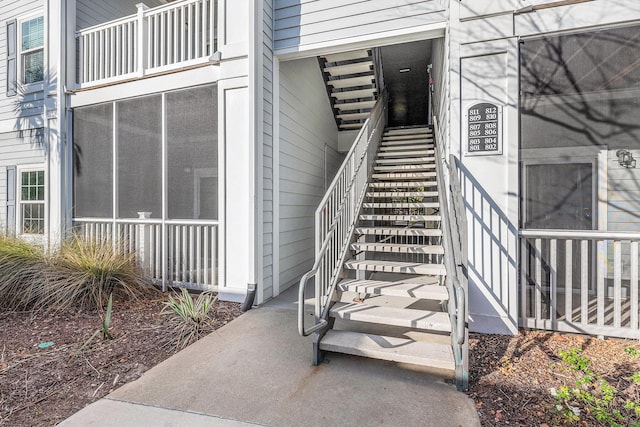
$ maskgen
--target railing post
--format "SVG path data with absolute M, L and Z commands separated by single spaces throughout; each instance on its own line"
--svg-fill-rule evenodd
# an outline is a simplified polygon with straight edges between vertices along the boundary
M 136 250 L 140 264 L 145 272 L 150 271 L 151 261 L 154 249 L 151 245 L 150 238 L 152 232 L 151 225 L 147 223 L 137 224 L 137 246 Z M 151 215 L 151 212 L 138 212 L 139 219 L 143 220 L 150 219 Z
M 137 10 L 137 41 L 136 64 L 138 77 L 143 77 L 147 66 L 146 62 L 148 43 L 148 23 L 143 14 L 150 8 L 143 3 L 136 4 Z

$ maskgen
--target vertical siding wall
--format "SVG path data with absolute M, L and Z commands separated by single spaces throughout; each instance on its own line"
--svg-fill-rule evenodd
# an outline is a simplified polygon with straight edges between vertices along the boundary
M 263 166 L 263 207 L 264 211 L 263 222 L 264 226 L 263 233 L 263 287 L 265 300 L 273 295 L 273 186 L 273 57 L 273 42 L 272 37 L 273 9 L 271 0 L 264 0 L 263 9 L 262 53 L 263 105 L 263 155 L 264 159 Z
M 87 28 L 91 26 L 101 24 L 116 19 L 135 14 L 137 10 L 136 4 L 143 3 L 150 7 L 154 7 L 166 3 L 164 0 L 99 0 L 78 0 L 76 8 L 76 30 Z
M 281 290 L 295 282 L 312 266 L 314 258 L 314 213 L 324 193 L 324 157 L 325 144 L 337 150 L 338 134 L 335 121 L 330 107 L 325 87 L 316 58 L 280 63 L 280 166 L 280 200 L 279 204 L 280 238 L 280 276 Z M 328 167 L 328 171 L 336 171 L 335 159 Z
M 446 20 L 445 1 L 436 0 L 275 0 L 275 21 L 274 41 L 276 50 L 297 49 L 303 50 L 305 46 L 317 44 L 339 44 L 341 39 L 369 36 L 373 38 L 380 33 L 405 30 Z

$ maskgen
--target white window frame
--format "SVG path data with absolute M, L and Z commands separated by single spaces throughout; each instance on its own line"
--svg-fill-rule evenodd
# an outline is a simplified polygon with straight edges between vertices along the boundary
M 17 80 L 22 89 L 23 92 L 28 93 L 43 90 L 48 67 L 47 66 L 47 23 L 43 12 L 39 11 L 37 12 L 17 18 L 16 39 L 16 45 Z M 43 17 L 43 43 L 41 47 L 25 50 L 22 49 L 22 27 L 23 23 L 39 18 L 39 17 Z M 24 55 L 30 53 L 36 52 L 42 49 L 43 55 L 43 80 L 37 82 L 27 83 L 25 81 Z
M 36 240 L 42 238 L 47 235 L 48 231 L 48 191 L 49 193 L 46 168 L 44 164 L 34 164 L 32 165 L 18 165 L 16 168 L 16 204 L 15 215 L 16 225 L 15 229 L 17 234 L 24 238 Z M 22 195 L 22 174 L 25 172 L 43 172 L 44 178 L 44 199 L 40 201 L 23 200 Z M 44 215 L 44 228 L 43 233 L 25 233 L 23 226 L 23 204 L 33 204 L 35 203 L 42 204 Z

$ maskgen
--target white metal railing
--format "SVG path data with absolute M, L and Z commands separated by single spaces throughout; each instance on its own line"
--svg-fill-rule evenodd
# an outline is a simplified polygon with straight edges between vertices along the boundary
M 119 81 L 205 62 L 217 48 L 216 27 L 217 2 L 213 0 L 182 0 L 154 8 L 149 8 L 143 4 L 139 4 L 137 14 L 81 30 L 76 33 L 78 58 L 78 73 L 77 82 L 80 88 Z
M 75 232 L 88 241 L 101 242 L 113 242 L 114 250 L 126 252 L 135 252 L 144 270 L 154 281 L 161 282 L 164 290 L 171 286 L 205 290 L 215 290 L 218 284 L 218 221 L 189 220 L 131 219 L 112 219 L 78 218 L 73 220 Z
M 303 337 L 326 328 L 330 304 L 346 257 L 366 191 L 373 164 L 383 130 L 386 125 L 387 95 L 384 91 L 360 131 L 331 184 L 325 194 L 315 213 L 315 262 L 311 270 L 302 277 L 299 284 L 298 327 L 299 332 Z M 307 281 L 315 276 L 315 324 L 307 329 L 304 324 L 304 293 Z
M 640 233 L 567 230 L 522 230 L 520 234 L 521 279 L 520 284 L 520 326 L 549 330 L 584 333 L 595 335 L 628 338 L 640 338 L 638 278 Z

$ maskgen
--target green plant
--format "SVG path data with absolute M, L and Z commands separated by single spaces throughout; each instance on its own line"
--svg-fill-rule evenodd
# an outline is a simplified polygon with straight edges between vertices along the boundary
M 632 357 L 634 358 L 638 357 L 638 356 L 640 353 L 636 347 L 629 347 L 624 350 L 624 351 Z
M 73 306 L 91 309 L 104 307 L 112 293 L 134 298 L 140 295 L 144 289 L 149 289 L 149 281 L 139 266 L 134 254 L 116 252 L 110 242 L 89 242 L 79 238 L 75 237 L 63 243 L 59 251 L 50 259 L 44 272 L 46 283 L 42 298 L 38 301 L 39 306 L 48 310 L 63 310 Z
M 170 321 L 173 325 L 173 334 L 169 341 L 170 343 L 174 343 L 177 348 L 183 348 L 199 339 L 202 334 L 210 331 L 211 318 L 210 309 L 217 300 L 217 296 L 208 292 L 202 292 L 194 299 L 186 289 L 182 289 L 181 294 L 169 295 L 162 312 L 164 314 L 170 315 Z
M 556 390 L 552 388 L 551 393 L 556 399 L 556 408 L 566 422 L 573 423 L 580 421 L 582 412 L 581 408 L 601 424 L 611 426 L 620 426 L 625 425 L 638 426 L 638 420 L 631 419 L 640 417 L 640 404 L 633 400 L 624 401 L 617 389 L 599 375 L 594 373 L 590 368 L 591 362 L 587 357 L 582 354 L 582 349 L 572 348 L 565 351 L 561 349 L 558 353 L 563 361 L 572 369 L 582 373 L 572 386 L 565 385 Z M 635 372 L 628 380 L 640 385 L 640 372 Z M 624 413 L 618 408 L 624 408 L 630 412 Z

